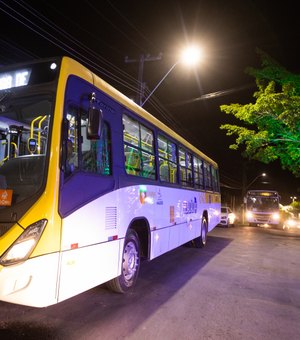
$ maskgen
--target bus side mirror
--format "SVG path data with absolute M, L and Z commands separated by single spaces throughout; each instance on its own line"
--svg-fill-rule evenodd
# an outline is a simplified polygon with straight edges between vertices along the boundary
M 102 117 L 102 111 L 96 108 L 92 107 L 90 107 L 88 111 L 88 116 L 87 135 L 87 139 L 91 140 L 100 139 L 101 135 Z

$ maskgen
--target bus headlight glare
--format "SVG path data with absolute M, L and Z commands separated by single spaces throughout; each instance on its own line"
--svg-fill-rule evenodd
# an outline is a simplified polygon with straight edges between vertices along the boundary
M 280 215 L 277 213 L 273 213 L 272 215 L 272 219 L 275 220 L 279 220 L 280 219 Z
M 47 223 L 47 219 L 43 219 L 27 227 L 24 231 L 14 243 L 7 250 L 0 258 L 0 264 L 4 266 L 15 264 L 19 262 L 24 261 L 29 258 L 37 243 L 40 238 Z
M 296 226 L 296 222 L 292 219 L 288 219 L 290 220 L 286 220 L 288 221 L 286 222 L 288 227 L 295 227 Z
M 254 217 L 253 216 L 252 212 L 248 211 L 246 213 L 246 217 L 250 219 Z

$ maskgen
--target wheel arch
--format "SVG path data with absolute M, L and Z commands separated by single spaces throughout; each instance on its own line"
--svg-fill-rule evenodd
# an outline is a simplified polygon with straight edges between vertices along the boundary
M 148 220 L 144 217 L 135 217 L 130 223 L 128 230 L 134 230 L 137 234 L 139 239 L 140 245 L 141 257 L 148 259 L 150 258 L 150 226 Z
M 204 210 L 202 214 L 202 219 L 205 218 L 207 223 L 207 232 L 209 228 L 209 223 L 208 214 L 207 210 Z

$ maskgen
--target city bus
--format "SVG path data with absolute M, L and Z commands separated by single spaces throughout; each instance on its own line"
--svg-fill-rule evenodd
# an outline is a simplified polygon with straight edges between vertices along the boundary
M 181 245 L 188 244 L 198 248 L 204 247 L 207 241 L 207 235 L 220 221 L 220 197 L 218 164 L 149 113 L 75 60 L 68 57 L 60 57 L 32 61 L 0 68 L 0 300 L 12 303 L 36 307 L 44 307 L 58 303 L 104 283 L 114 292 L 125 293 L 135 285 L 142 260 L 151 260 Z
M 273 225 L 278 226 L 280 223 L 280 196 L 277 191 L 271 190 L 248 190 L 246 197 L 246 219 L 248 223 L 252 226 L 263 225 Z

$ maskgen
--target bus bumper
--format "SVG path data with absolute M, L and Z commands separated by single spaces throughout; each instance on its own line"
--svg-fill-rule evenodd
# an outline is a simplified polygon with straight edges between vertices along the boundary
M 2 301 L 24 305 L 35 307 L 45 307 L 57 303 L 57 281 L 59 257 L 59 253 L 54 253 L 30 259 L 22 263 L 4 267 L 0 265 L 0 300 Z

